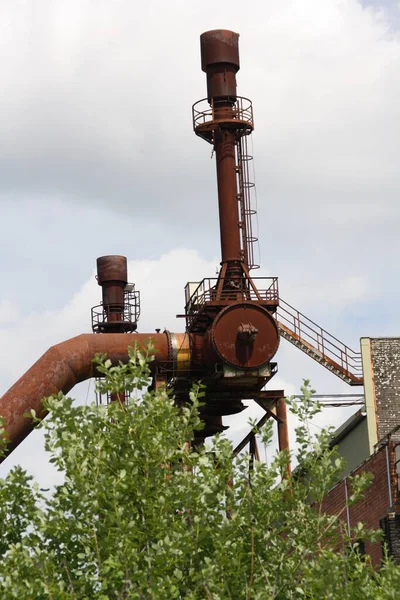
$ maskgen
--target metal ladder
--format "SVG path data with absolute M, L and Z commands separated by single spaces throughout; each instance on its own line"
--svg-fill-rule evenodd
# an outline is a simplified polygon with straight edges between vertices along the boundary
M 354 386 L 363 384 L 361 353 L 353 350 L 280 298 L 278 307 L 275 315 L 280 335 L 311 357 L 348 384 Z
M 258 269 L 259 265 L 255 263 L 254 246 L 258 240 L 253 231 L 252 217 L 255 216 L 257 211 L 252 206 L 252 198 L 255 188 L 255 184 L 250 178 L 250 171 L 249 166 L 253 158 L 248 152 L 248 146 L 247 139 L 248 135 L 239 135 L 236 141 L 236 163 L 237 185 L 238 192 L 237 197 L 239 203 L 240 213 L 241 243 L 243 255 L 243 259 L 249 270 L 254 269 Z

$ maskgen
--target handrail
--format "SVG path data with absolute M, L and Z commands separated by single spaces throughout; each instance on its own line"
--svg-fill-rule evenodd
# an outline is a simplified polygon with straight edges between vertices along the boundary
M 213 100 L 209 103 L 207 98 L 204 98 L 193 104 L 192 108 L 193 128 L 196 133 L 198 128 L 201 128 L 206 125 L 216 122 L 221 118 L 215 113 L 215 109 L 219 105 Z M 235 101 L 232 104 L 231 121 L 238 121 L 238 125 L 246 125 L 250 132 L 254 128 L 252 103 L 250 99 L 243 97 L 237 96 Z
M 279 326 L 291 337 L 303 344 L 322 358 L 328 361 L 333 361 L 342 370 L 351 376 L 358 378 L 362 377 L 362 368 L 361 353 L 354 350 L 342 342 L 292 306 L 280 298 L 276 315 Z
M 251 279 L 255 286 L 255 290 L 249 283 L 248 278 L 242 277 L 238 282 L 238 287 L 228 288 L 231 283 L 231 278 L 206 278 L 199 282 L 189 282 L 185 288 L 185 313 L 188 327 L 203 310 L 206 303 L 223 301 L 264 301 L 278 304 L 279 298 L 278 281 L 278 277 L 256 277 Z M 216 285 L 222 283 L 222 288 L 219 292 Z M 264 284 L 264 289 L 260 286 Z M 224 286 L 225 281 L 228 285 Z
M 208 301 L 217 299 L 217 283 L 226 280 L 227 283 L 231 278 L 206 278 L 199 282 L 190 282 L 185 286 L 186 312 L 194 306 L 201 305 Z M 278 277 L 255 277 L 251 279 L 256 285 L 259 296 L 263 299 L 268 300 L 279 300 L 278 282 Z M 259 299 L 255 291 L 249 284 L 248 279 L 243 277 L 239 281 L 239 287 L 230 289 L 223 289 L 220 293 L 220 299 L 223 299 L 234 294 L 241 295 L 248 300 L 257 300 Z M 265 289 L 259 289 L 256 282 L 264 282 Z M 193 290 L 190 289 L 190 286 L 198 283 L 197 287 Z

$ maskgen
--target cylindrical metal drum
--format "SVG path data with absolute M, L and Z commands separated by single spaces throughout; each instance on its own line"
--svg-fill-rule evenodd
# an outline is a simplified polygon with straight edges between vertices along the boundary
M 125 287 L 127 283 L 127 261 L 126 257 L 117 255 L 110 255 L 97 258 L 97 279 L 99 284 L 102 288 L 102 303 L 108 314 L 108 321 L 118 321 L 122 320 L 122 316 L 124 309 L 124 297 Z
M 273 317 L 261 306 L 248 302 L 244 302 L 228 306 L 218 314 L 210 330 L 210 341 L 220 360 L 240 369 L 256 369 L 269 362 L 277 351 L 279 344 L 279 333 Z
M 208 100 L 229 99 L 232 101 L 236 101 L 236 74 L 240 67 L 238 43 L 239 34 L 226 30 L 214 30 L 203 33 L 200 37 L 202 70 L 207 73 L 207 94 Z

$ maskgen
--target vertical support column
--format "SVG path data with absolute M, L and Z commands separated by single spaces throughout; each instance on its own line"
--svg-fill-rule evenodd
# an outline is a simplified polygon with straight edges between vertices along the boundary
M 281 397 L 283 398 L 279 398 L 276 404 L 276 414 L 278 421 L 278 438 L 279 450 L 282 451 L 286 450 L 289 451 L 289 436 L 287 418 L 287 414 L 285 398 Z M 287 468 L 287 475 L 289 476 L 291 472 L 290 462 Z
M 249 466 L 250 470 L 253 470 L 255 461 L 260 462 L 260 457 L 258 449 L 258 446 L 255 433 L 252 433 L 252 434 L 249 441 L 249 449 L 250 461 Z
M 360 343 L 361 351 L 364 386 L 365 407 L 367 415 L 367 424 L 369 451 L 371 455 L 374 451 L 374 447 L 378 442 L 378 434 L 377 413 L 375 389 L 374 377 L 371 352 L 371 342 L 370 338 L 361 338 Z

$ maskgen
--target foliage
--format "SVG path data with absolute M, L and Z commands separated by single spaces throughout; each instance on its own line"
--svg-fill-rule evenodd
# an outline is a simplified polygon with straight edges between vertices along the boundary
M 339 517 L 326 516 L 317 506 L 342 469 L 342 462 L 329 446 L 326 431 L 313 441 L 307 423 L 316 406 L 310 402 L 310 385 L 305 381 L 303 404 L 290 403 L 300 422 L 297 432 L 299 472 L 307 475 L 284 479 L 289 455 L 277 454 L 270 465 L 258 462 L 250 472 L 247 457 L 232 459 L 231 443 L 217 435 L 210 450 L 193 448 L 190 443 L 201 424 L 198 411 L 203 389 L 195 385 L 188 406 L 179 409 L 165 389 L 149 391 L 150 362 L 146 356 L 131 350 L 129 364 L 114 368 L 109 361 L 98 359 L 98 370 L 103 373 L 102 391 L 120 392 L 127 388 L 133 393 L 129 405 L 74 406 L 72 400 L 61 395 L 45 400 L 51 416 L 41 424 L 51 462 L 65 474 L 65 481 L 49 494 L 39 490 L 19 467 L 0 483 L 0 597 L 26 599 L 214 599 L 382 599 L 397 598 L 400 587 L 400 569 L 387 560 L 378 573 L 357 552 L 354 541 L 377 535 L 359 526 L 342 550 L 338 542 L 343 536 Z M 358 479 L 353 486 L 353 502 L 367 482 Z M 270 426 L 260 432 L 266 444 L 270 436 Z M 310 506 L 310 496 L 317 505 Z

